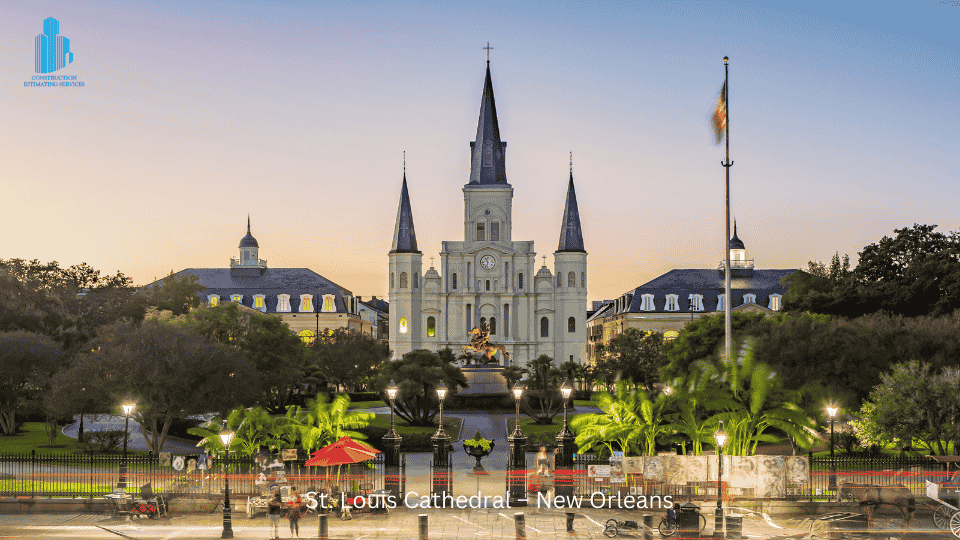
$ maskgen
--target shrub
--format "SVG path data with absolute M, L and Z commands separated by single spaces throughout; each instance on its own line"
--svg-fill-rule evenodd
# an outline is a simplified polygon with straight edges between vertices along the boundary
M 117 450 L 123 442 L 125 434 L 123 430 L 102 430 L 98 431 L 86 431 L 84 435 L 84 441 L 80 444 L 84 451 L 90 453 L 105 453 Z

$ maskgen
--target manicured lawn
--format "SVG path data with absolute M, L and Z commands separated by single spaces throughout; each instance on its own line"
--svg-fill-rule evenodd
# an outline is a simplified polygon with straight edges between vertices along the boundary
M 360 410 L 373 408 L 380 407 L 387 407 L 386 403 L 381 400 L 377 400 L 375 401 L 363 401 L 353 402 L 349 405 L 351 410 Z
M 43 424 L 38 422 L 27 422 L 21 427 L 21 431 L 15 435 L 9 436 L 0 435 L 0 454 L 30 454 L 31 450 L 35 450 L 38 455 L 73 453 L 81 453 L 82 449 L 76 440 L 58 433 L 56 440 L 57 448 L 44 448 L 49 443 Z M 128 455 L 144 455 L 147 453 L 129 450 Z
M 436 426 L 427 426 L 423 427 L 409 426 L 395 418 L 395 430 L 402 436 L 416 434 L 428 434 L 432 435 L 437 430 Z M 445 415 L 444 420 L 444 430 L 450 437 L 452 441 L 459 440 L 460 432 L 462 425 L 462 419 L 451 417 Z M 370 423 L 370 427 L 377 427 L 385 429 L 389 429 L 390 421 L 390 414 L 385 415 L 377 415 L 375 419 Z
M 61 494 L 65 496 L 72 495 L 76 493 L 97 493 L 112 492 L 115 485 L 99 484 L 94 484 L 91 489 L 91 484 L 87 483 L 73 482 L 53 482 L 35 481 L 35 482 L 15 480 L 0 480 L 0 492 L 7 493 L 26 493 L 31 491 L 42 492 L 54 495 Z

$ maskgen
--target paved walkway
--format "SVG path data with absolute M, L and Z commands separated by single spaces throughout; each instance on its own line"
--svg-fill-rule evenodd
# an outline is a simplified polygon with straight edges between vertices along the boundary
M 85 414 L 84 419 L 84 430 L 88 433 L 92 431 L 115 430 L 124 431 L 125 417 L 116 415 L 104 414 Z M 193 442 L 167 436 L 161 451 L 171 452 L 180 455 L 196 454 L 200 452 Z M 131 420 L 129 426 L 128 450 L 148 451 L 147 443 L 139 424 Z M 79 426 L 79 415 L 75 415 L 75 422 L 66 426 L 60 431 L 65 435 L 74 439 L 78 438 Z

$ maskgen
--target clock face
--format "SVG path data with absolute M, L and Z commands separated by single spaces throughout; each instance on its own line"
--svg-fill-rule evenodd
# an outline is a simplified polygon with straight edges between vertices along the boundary
M 480 259 L 480 263 L 481 267 L 487 270 L 492 270 L 496 265 L 496 261 L 494 257 L 490 255 L 485 255 Z

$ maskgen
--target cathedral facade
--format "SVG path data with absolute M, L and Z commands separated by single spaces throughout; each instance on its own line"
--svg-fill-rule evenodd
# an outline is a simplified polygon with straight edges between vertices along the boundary
M 468 183 L 464 187 L 464 240 L 443 241 L 439 256 L 440 267 L 422 271 L 422 253 L 417 246 L 412 207 L 404 174 L 396 223 L 389 259 L 390 322 L 389 343 L 395 358 L 417 349 L 439 350 L 449 346 L 457 355 L 470 341 L 470 329 L 487 327 L 490 344 L 503 346 L 510 359 L 496 357 L 501 364 L 524 366 L 544 353 L 555 359 L 555 366 L 567 361 L 584 362 L 586 357 L 587 254 L 585 250 L 571 170 L 561 222 L 558 249 L 553 253 L 552 270 L 547 267 L 545 258 L 538 269 L 534 242 L 512 239 L 513 187 L 507 182 L 505 166 L 506 142 L 501 141 L 488 61 L 475 142 L 471 142 L 471 170 Z

